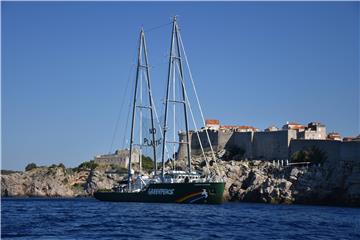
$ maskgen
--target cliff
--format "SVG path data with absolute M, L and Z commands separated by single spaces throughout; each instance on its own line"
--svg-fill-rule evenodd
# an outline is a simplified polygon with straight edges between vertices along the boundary
M 342 205 L 360 207 L 360 161 L 354 162 L 326 162 L 322 165 L 300 166 L 280 166 L 264 161 L 227 160 L 225 152 L 218 152 L 219 159 L 215 162 L 210 162 L 210 171 L 218 175 L 226 181 L 224 198 L 229 201 L 242 201 L 268 203 L 287 203 Z M 1 196 L 25 196 L 60 197 L 91 196 L 96 189 L 110 189 L 125 176 L 120 174 L 110 173 L 105 168 L 97 168 L 93 170 L 80 170 L 76 171 L 59 167 L 43 167 L 24 172 L 18 172 L 5 175 L 1 175 Z M 205 163 L 202 158 L 194 156 L 194 167 L 200 171 L 206 171 Z
M 305 166 L 281 166 L 265 161 L 246 161 L 226 160 L 224 151 L 218 155 L 219 159 L 210 166 L 210 171 L 219 175 L 223 178 L 226 183 L 224 196 L 227 201 L 241 201 L 267 203 L 285 203 L 339 205 L 360 207 L 360 161 L 355 162 L 327 161 L 323 165 L 316 164 Z M 197 163 L 197 168 L 200 169 L 205 164 L 201 162 L 201 158 L 193 158 Z
M 28 171 L 13 173 L 5 175 L 1 175 L 1 196 L 22 197 L 20 196 L 39 197 L 67 197 L 90 196 L 97 189 L 110 189 L 122 179 L 122 175 L 111 173 L 107 173 L 105 169 L 94 169 L 96 170 L 85 169 L 74 171 L 71 169 L 67 169 L 60 167 L 41 167 L 39 168 L 35 168 Z

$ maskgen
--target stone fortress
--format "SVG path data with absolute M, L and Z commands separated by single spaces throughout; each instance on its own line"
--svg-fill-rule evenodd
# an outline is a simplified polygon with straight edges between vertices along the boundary
M 269 127 L 263 131 L 251 126 L 226 126 L 220 125 L 220 120 L 206 120 L 206 125 L 199 132 L 199 137 L 194 131 L 190 131 L 191 147 L 192 154 L 200 154 L 201 150 L 199 138 L 205 151 L 210 149 L 205 129 L 207 129 L 214 151 L 235 147 L 244 150 L 244 158 L 249 160 L 253 159 L 260 160 L 290 160 L 293 153 L 314 146 L 318 148 L 324 152 L 329 160 L 356 161 L 360 161 L 360 135 L 357 137 L 347 137 L 343 138 L 337 133 L 326 133 L 326 126 L 318 122 L 311 122 L 306 126 L 298 123 L 288 122 L 280 129 L 274 126 Z M 178 159 L 184 159 L 186 155 L 186 151 L 185 144 L 180 144 L 178 152 Z M 179 135 L 180 140 L 185 142 L 186 136 L 186 132 L 180 132 Z
M 267 128 L 263 131 L 251 126 L 239 125 L 220 125 L 220 120 L 206 120 L 206 124 L 199 132 L 199 138 L 194 130 L 189 132 L 190 138 L 191 150 L 192 154 L 201 154 L 200 140 L 204 149 L 209 152 L 210 146 L 208 142 L 205 129 L 207 129 L 214 151 L 219 151 L 223 149 L 240 148 L 244 151 L 244 159 L 253 160 L 263 160 L 267 161 L 278 160 L 290 160 L 292 155 L 296 152 L 302 150 L 315 146 L 324 152 L 328 159 L 338 161 L 360 161 L 360 135 L 357 137 L 346 137 L 342 138 L 339 134 L 334 132 L 327 134 L 325 125 L 318 122 L 312 122 L 306 125 L 293 122 L 288 122 L 280 129 L 274 126 Z M 94 157 L 94 162 L 100 165 L 107 165 L 114 164 L 126 168 L 128 167 L 129 157 L 129 149 L 119 150 L 112 154 L 98 155 Z M 178 150 L 177 159 L 184 159 L 186 155 L 186 144 L 180 144 Z M 139 162 L 140 157 L 138 152 L 135 148 L 132 156 L 133 162 Z M 186 136 L 185 132 L 179 132 L 179 142 L 186 142 Z
M 100 165 L 112 165 L 110 164 L 118 165 L 122 167 L 127 168 L 128 167 L 129 157 L 129 149 L 118 149 L 112 154 L 108 154 L 98 155 L 94 157 L 94 162 Z M 136 160 L 133 162 L 139 162 L 140 156 L 139 151 L 135 148 L 132 154 L 132 159 Z

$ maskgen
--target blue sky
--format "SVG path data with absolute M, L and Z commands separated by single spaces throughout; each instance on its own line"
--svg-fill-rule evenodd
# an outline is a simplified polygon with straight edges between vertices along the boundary
M 46 3 L 2 2 L 2 169 L 23 169 L 29 161 L 44 165 L 63 162 L 67 166 L 76 166 L 83 161 L 92 159 L 94 155 L 114 150 L 122 145 L 126 115 L 125 109 L 121 114 L 119 127 L 112 148 L 111 143 L 117 118 L 123 101 L 126 108 L 130 93 L 124 89 L 129 79 L 133 80 L 133 67 L 139 30 L 142 25 L 147 29 L 169 23 L 172 15 L 178 15 L 182 35 L 206 117 L 218 119 L 224 124 L 252 125 L 262 129 L 274 124 L 280 127 L 287 121 L 295 121 L 306 124 L 311 121 L 320 121 L 326 124 L 329 131 L 338 131 L 344 136 L 359 135 L 359 2 L 321 2 L 276 2 L 272 3 L 224 2 L 201 3 L 187 2 L 166 3 L 86 2 L 72 3 L 68 2 Z M 158 102 L 163 98 L 170 38 L 170 24 L 147 32 L 147 38 L 155 96 Z

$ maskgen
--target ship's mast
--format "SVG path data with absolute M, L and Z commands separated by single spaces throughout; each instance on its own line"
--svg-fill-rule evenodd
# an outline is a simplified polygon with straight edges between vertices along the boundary
M 184 81 L 183 67 L 182 63 L 181 54 L 180 43 L 178 31 L 179 31 L 175 16 L 173 19 L 172 30 L 171 42 L 170 47 L 170 52 L 168 69 L 168 73 L 166 93 L 165 104 L 165 110 L 163 132 L 162 157 L 162 169 L 161 174 L 163 179 L 164 175 L 165 165 L 165 147 L 167 142 L 166 137 L 166 133 L 168 129 L 168 102 L 175 103 L 179 103 L 183 104 L 183 108 L 185 121 L 186 142 L 179 142 L 179 144 L 187 144 L 188 171 L 191 172 L 191 154 L 189 134 L 189 130 L 187 108 L 187 101 L 185 88 Z M 169 97 L 170 85 L 172 73 L 172 69 L 174 69 L 176 64 L 178 64 L 180 74 L 180 78 L 182 91 L 182 100 L 178 101 L 175 99 L 170 100 Z M 173 81 L 174 86 L 175 85 L 175 81 Z
M 150 77 L 148 57 L 144 31 L 142 28 L 140 32 L 138 51 L 138 56 L 136 76 L 134 93 L 132 111 L 132 117 L 130 139 L 129 157 L 128 170 L 128 191 L 131 191 L 131 180 L 132 154 L 134 149 L 134 145 L 139 145 L 141 149 L 144 145 L 141 138 L 139 144 L 134 144 L 134 135 L 136 116 L 136 107 L 141 109 L 140 115 L 142 119 L 142 109 L 148 109 L 150 112 L 151 123 L 151 127 L 150 132 L 152 136 L 152 140 L 150 145 L 153 149 L 154 170 L 155 174 L 157 169 L 156 148 L 156 143 L 155 138 L 156 130 L 154 126 L 154 121 L 153 116 L 154 106 L 151 87 L 151 82 Z M 139 79 L 142 81 L 142 72 L 145 68 L 146 76 L 146 84 L 148 92 L 149 102 L 149 106 L 137 105 L 137 95 Z M 140 96 L 140 104 L 142 104 L 142 96 Z M 145 61 L 145 65 L 143 65 L 143 54 Z M 140 128 L 140 135 L 142 138 L 142 133 Z M 142 161 L 142 156 L 140 155 L 140 161 Z M 139 152 L 142 154 L 142 151 Z M 139 90 L 142 91 L 142 89 Z
M 154 106 L 152 94 L 152 88 L 151 84 L 149 66 L 147 50 L 144 31 L 142 30 L 143 45 L 144 49 L 145 64 L 147 80 L 148 93 L 149 101 L 150 116 L 151 122 L 151 127 L 150 132 L 152 136 L 153 159 L 154 161 L 154 173 L 156 176 L 157 172 L 157 166 L 156 149 L 156 145 L 157 145 L 155 137 L 156 131 L 156 129 L 154 125 Z
M 178 30 L 179 32 L 178 26 L 176 22 L 176 17 L 174 17 L 175 29 L 176 40 L 177 44 L 176 43 L 178 55 L 177 59 L 180 67 L 180 76 L 181 80 L 182 94 L 184 111 L 185 123 L 186 138 L 186 142 L 188 161 L 188 171 L 191 172 L 191 149 L 189 135 L 188 112 L 187 114 L 187 100 L 185 89 L 185 83 L 183 71 L 183 66 L 182 62 L 180 46 L 179 35 Z

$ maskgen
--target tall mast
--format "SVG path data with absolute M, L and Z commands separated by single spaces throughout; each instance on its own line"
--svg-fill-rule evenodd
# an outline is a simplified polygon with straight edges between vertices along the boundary
M 184 109 L 185 125 L 186 137 L 186 141 L 188 160 L 188 171 L 191 172 L 191 151 L 189 135 L 188 117 L 187 110 L 187 102 L 185 88 L 185 84 L 183 72 L 183 67 L 182 63 L 181 52 L 179 44 L 180 44 L 178 30 L 179 32 L 178 26 L 176 23 L 176 17 L 174 18 L 175 26 L 175 33 L 177 41 L 177 45 L 176 43 L 178 55 L 178 60 L 180 67 L 180 73 L 182 90 L 182 94 L 184 105 L 183 103 Z
M 128 191 L 131 191 L 131 163 L 134 144 L 134 135 L 136 112 L 136 108 L 140 108 L 140 116 L 142 119 L 142 109 L 150 109 L 151 127 L 150 132 L 152 136 L 152 140 L 150 145 L 153 149 L 154 167 L 154 171 L 156 175 L 157 166 L 156 151 L 156 142 L 155 138 L 156 130 L 154 126 L 154 121 L 153 116 L 154 107 L 151 87 L 151 83 L 149 69 L 149 65 L 146 44 L 144 31 L 145 30 L 141 29 L 139 41 L 137 69 L 136 76 L 134 94 L 132 110 L 132 120 L 131 125 L 130 144 L 129 154 L 128 177 Z M 139 77 L 142 82 L 142 69 L 145 69 L 146 73 L 146 84 L 148 92 L 149 102 L 149 106 L 145 106 L 141 105 L 137 106 L 137 92 Z M 144 54 L 145 61 L 145 65 L 142 64 L 142 54 Z M 143 142 L 141 138 L 139 144 L 141 149 L 143 146 Z M 140 165 L 141 167 L 142 155 L 141 157 L 142 152 L 140 151 Z M 142 104 L 142 96 L 140 96 L 141 100 L 140 104 Z M 142 129 L 140 129 L 140 133 L 142 133 Z M 142 137 L 142 134 L 139 135 Z M 142 126 L 142 124 L 139 125 Z
M 169 94 L 169 90 L 171 75 L 171 70 L 173 62 L 173 47 L 175 36 L 175 31 L 176 17 L 174 17 L 172 29 L 172 34 L 170 48 L 170 53 L 169 60 L 168 71 L 167 86 L 166 90 L 165 107 L 163 133 L 162 155 L 162 169 L 161 174 L 162 178 L 164 177 L 165 161 L 165 154 L 166 138 L 166 134 L 168 126 L 167 125 L 168 110 Z
M 139 160 L 139 171 L 141 174 L 142 170 L 142 158 L 143 136 L 142 137 L 143 130 L 143 126 L 142 122 L 143 118 L 142 113 L 143 115 L 143 110 L 141 107 L 139 110 Z M 140 76 L 140 97 L 140 101 L 139 105 L 142 105 L 143 103 L 143 75 L 141 71 Z
M 189 134 L 189 129 L 187 109 L 187 102 L 185 88 L 183 69 L 181 54 L 180 43 L 178 31 L 178 26 L 176 20 L 176 15 L 173 19 L 172 35 L 171 40 L 169 62 L 167 83 L 165 105 L 165 111 L 163 133 L 162 158 L 162 177 L 164 177 L 165 161 L 165 146 L 167 142 L 166 139 L 166 133 L 168 129 L 167 121 L 168 113 L 168 102 L 178 103 L 182 103 L 183 105 L 184 116 L 185 120 L 186 142 L 178 144 L 187 144 L 188 171 L 191 172 L 191 154 Z M 174 69 L 177 62 L 179 65 L 179 69 L 181 81 L 182 95 L 182 101 L 177 101 L 174 99 L 170 101 L 169 98 L 170 84 L 170 80 L 172 75 L 171 71 L 174 66 Z M 176 46 L 176 51 L 174 48 L 174 43 Z M 173 83 L 175 86 L 175 79 Z
M 139 74 L 140 74 L 142 46 L 143 40 L 142 42 L 143 36 L 142 38 L 143 30 L 141 30 L 139 39 L 138 54 L 138 58 L 136 76 L 134 92 L 133 100 L 132 113 L 131 131 L 130 136 L 129 158 L 128 167 L 128 191 L 131 191 L 131 173 L 132 161 L 131 163 L 132 158 L 134 139 L 135 117 L 136 115 L 136 103 L 137 93 Z
M 148 61 L 147 48 L 145 39 L 145 35 L 143 31 L 142 30 L 142 35 L 144 51 L 145 63 L 146 72 L 147 80 L 148 93 L 149 99 L 149 104 L 151 123 L 151 127 L 150 132 L 152 136 L 153 159 L 154 161 L 154 173 L 156 176 L 157 172 L 157 167 L 156 148 L 156 138 L 155 140 L 156 129 L 154 125 L 154 115 L 153 110 L 154 112 L 154 106 L 152 94 L 152 90 L 150 76 L 149 65 Z
M 173 155 L 172 157 L 173 163 L 173 170 L 175 170 L 175 165 L 176 147 L 176 140 L 178 136 L 176 134 L 176 128 L 174 127 L 173 130 L 173 153 L 172 151 Z M 172 75 L 173 94 L 172 98 L 175 99 L 176 99 L 176 84 L 175 69 L 175 65 L 173 65 L 172 70 Z M 176 104 L 173 104 L 173 126 L 175 126 L 176 126 Z

